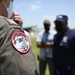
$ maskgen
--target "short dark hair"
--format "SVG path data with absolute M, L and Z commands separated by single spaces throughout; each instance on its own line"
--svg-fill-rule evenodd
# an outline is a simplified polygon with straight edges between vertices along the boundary
M 49 24 L 50 26 L 50 22 L 47 18 L 46 20 L 44 20 L 43 24 Z

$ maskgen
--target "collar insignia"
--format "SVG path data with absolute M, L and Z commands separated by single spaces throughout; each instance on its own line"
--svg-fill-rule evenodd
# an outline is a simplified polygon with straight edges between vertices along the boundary
M 68 37 L 66 36 L 64 36 L 62 42 L 68 43 L 67 42 Z

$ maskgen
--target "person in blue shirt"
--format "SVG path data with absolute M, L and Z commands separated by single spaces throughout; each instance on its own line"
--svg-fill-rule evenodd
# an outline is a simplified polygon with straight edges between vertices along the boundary
M 45 19 L 43 23 L 44 29 L 44 30 L 38 34 L 37 41 L 37 47 L 41 48 L 40 49 L 39 59 L 39 63 L 40 75 L 45 75 L 46 67 L 46 66 L 48 63 L 50 75 L 53 75 L 53 67 L 52 56 L 53 58 L 52 52 L 53 38 L 56 32 L 50 29 L 51 25 L 50 21 L 47 19 L 46 20 Z
M 66 15 L 59 15 L 55 18 L 57 19 L 54 21 L 56 32 L 57 30 L 57 33 L 54 37 L 53 52 L 53 56 L 54 70 L 54 75 L 75 75 L 75 31 L 69 28 L 68 25 L 68 16 Z

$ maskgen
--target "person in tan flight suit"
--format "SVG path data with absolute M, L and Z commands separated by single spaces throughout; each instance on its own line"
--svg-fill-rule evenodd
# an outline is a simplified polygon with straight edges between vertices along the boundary
M 25 33 L 21 26 L 18 25 L 20 24 L 15 21 L 9 18 L 13 17 L 12 16 L 12 8 L 13 0 L 0 0 L 0 75 L 39 75 L 39 73 L 38 69 L 34 55 L 31 50 L 29 38 L 28 37 Z

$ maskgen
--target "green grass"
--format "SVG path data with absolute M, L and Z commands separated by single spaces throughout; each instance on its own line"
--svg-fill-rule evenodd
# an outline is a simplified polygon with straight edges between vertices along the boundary
M 37 55 L 39 54 L 39 50 L 41 49 L 37 48 L 36 43 L 36 37 L 31 37 L 31 47 L 36 59 L 37 65 L 39 65 L 39 61 L 37 59 Z M 46 74 L 44 75 L 49 75 L 48 66 L 47 66 L 46 70 Z

